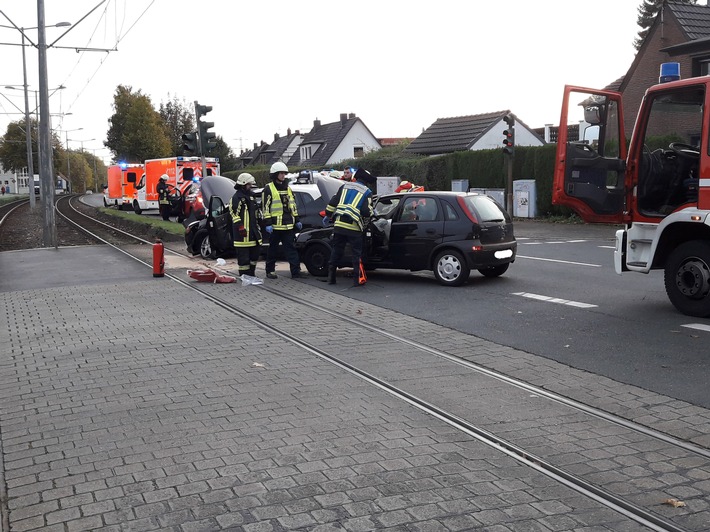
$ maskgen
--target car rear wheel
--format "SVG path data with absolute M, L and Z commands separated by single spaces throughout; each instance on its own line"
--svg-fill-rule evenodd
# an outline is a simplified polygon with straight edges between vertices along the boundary
M 465 259 L 460 252 L 453 250 L 448 250 L 441 253 L 435 258 L 433 270 L 435 277 L 440 284 L 447 286 L 459 286 L 465 283 L 470 274 L 470 270 L 467 266 Z
M 509 267 L 510 263 L 494 266 L 487 268 L 482 268 L 478 270 L 483 276 L 491 278 L 496 277 L 503 275 Z
M 135 213 L 136 214 L 140 215 L 142 212 L 142 208 L 141 210 L 140 205 L 136 199 L 133 203 L 133 209 Z
M 215 258 L 214 251 L 213 253 L 208 235 L 205 235 L 201 240 L 200 245 L 199 243 L 200 254 L 203 259 L 211 260 Z
M 321 244 L 314 244 L 307 248 L 304 255 L 303 261 L 310 275 L 323 277 L 327 276 L 329 260 L 330 258 L 330 248 Z

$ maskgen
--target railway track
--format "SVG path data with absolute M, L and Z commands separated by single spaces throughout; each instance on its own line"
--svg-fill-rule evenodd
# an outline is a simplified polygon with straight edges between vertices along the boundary
M 613 511 L 642 529 L 665 531 L 710 530 L 710 507 L 707 503 L 705 483 L 710 476 L 710 450 L 624 418 L 471 362 L 461 353 L 480 345 L 480 340 L 384 310 L 372 307 L 305 283 L 287 292 L 278 288 L 285 280 L 259 287 L 259 298 L 235 297 L 232 286 L 195 283 L 177 271 L 168 271 L 165 276 L 239 319 L 280 338 L 335 366 L 452 428 L 459 436 L 484 444 L 527 467 Z M 151 267 L 151 242 L 140 236 L 118 230 L 74 208 L 74 198 L 61 198 L 57 205 L 59 215 L 96 240 L 113 248 Z M 298 320 L 286 320 L 275 311 L 287 301 L 301 309 Z M 318 323 L 317 331 L 304 325 Z M 166 252 L 181 256 L 177 248 Z

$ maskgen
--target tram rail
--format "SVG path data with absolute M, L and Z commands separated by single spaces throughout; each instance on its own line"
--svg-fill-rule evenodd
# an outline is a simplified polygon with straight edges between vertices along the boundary
M 701 479 L 710 478 L 710 450 L 646 426 L 489 369 L 449 353 L 414 335 L 405 336 L 391 331 L 383 320 L 357 319 L 313 301 L 313 297 L 294 295 L 263 285 L 259 287 L 270 301 L 266 306 L 232 297 L 227 285 L 191 283 L 183 276 L 166 271 L 166 277 L 207 299 L 222 309 L 319 357 L 456 429 L 462 434 L 484 443 L 651 530 L 666 531 L 705 530 L 710 524 L 710 513 L 702 496 L 688 500 L 684 508 L 674 508 L 646 494 L 643 485 L 654 477 L 663 463 L 674 462 L 673 470 L 676 480 L 668 489 L 691 488 Z M 114 228 L 75 209 L 70 198 L 63 198 L 57 205 L 58 213 L 90 236 L 151 267 L 149 240 Z M 508 398 L 506 407 L 517 410 L 509 417 L 522 417 L 540 407 L 548 416 L 530 421 L 539 423 L 540 430 L 534 438 L 515 430 L 518 424 L 504 419 L 508 414 L 501 410 L 488 413 L 476 403 L 488 401 L 495 396 Z M 603 461 L 607 468 L 629 462 L 630 453 L 638 473 L 630 487 L 619 480 L 600 480 Z M 297 322 L 271 317 L 267 308 L 278 304 L 278 300 L 287 300 L 303 309 Z M 567 435 L 565 446 L 574 447 L 592 456 L 587 460 L 571 461 L 574 452 L 559 452 L 560 435 Z M 577 438 L 590 431 L 607 437 L 608 445 L 590 449 L 586 441 Z M 438 366 L 438 382 L 422 383 L 417 377 L 421 368 Z M 372 351 L 364 352 L 362 338 L 378 338 Z M 315 322 L 325 334 L 311 334 L 302 324 Z M 462 391 L 460 397 L 452 397 L 451 389 Z M 181 255 L 177 250 L 165 250 L 170 254 Z M 407 357 L 393 355 L 407 350 Z M 470 389 L 481 390 L 480 394 L 471 393 Z M 708 525 L 698 529 L 698 522 Z

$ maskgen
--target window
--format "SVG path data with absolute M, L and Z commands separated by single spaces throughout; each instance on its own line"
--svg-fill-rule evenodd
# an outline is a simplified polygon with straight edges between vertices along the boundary
M 311 159 L 312 155 L 312 151 L 310 146 L 306 146 L 301 148 L 301 160 L 306 160 Z
M 700 58 L 696 58 L 693 60 L 692 71 L 692 77 L 697 77 L 704 76 L 710 74 L 710 57 L 702 57 Z
M 362 147 L 354 147 L 353 150 L 353 157 L 356 158 L 362 158 L 364 155 L 364 148 Z

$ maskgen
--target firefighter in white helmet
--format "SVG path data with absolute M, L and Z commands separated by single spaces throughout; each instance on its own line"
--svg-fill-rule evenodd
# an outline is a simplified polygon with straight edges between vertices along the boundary
M 256 179 L 249 173 L 241 173 L 237 178 L 235 187 L 236 191 L 231 200 L 229 206 L 232 219 L 233 235 L 233 244 L 236 250 L 239 275 L 255 276 L 255 271 L 259 256 L 262 240 L 260 228 L 259 211 L 251 191 L 256 185 Z
M 289 264 L 292 278 L 306 277 L 305 273 L 300 271 L 300 260 L 294 244 L 295 232 L 302 230 L 302 224 L 299 220 L 295 198 L 285 178 L 288 172 L 288 167 L 280 161 L 273 164 L 270 169 L 271 182 L 264 187 L 262 194 L 262 202 L 265 230 L 269 235 L 269 246 L 265 263 L 266 277 L 270 279 L 277 279 L 275 269 L 277 253 L 281 244 L 285 256 Z

